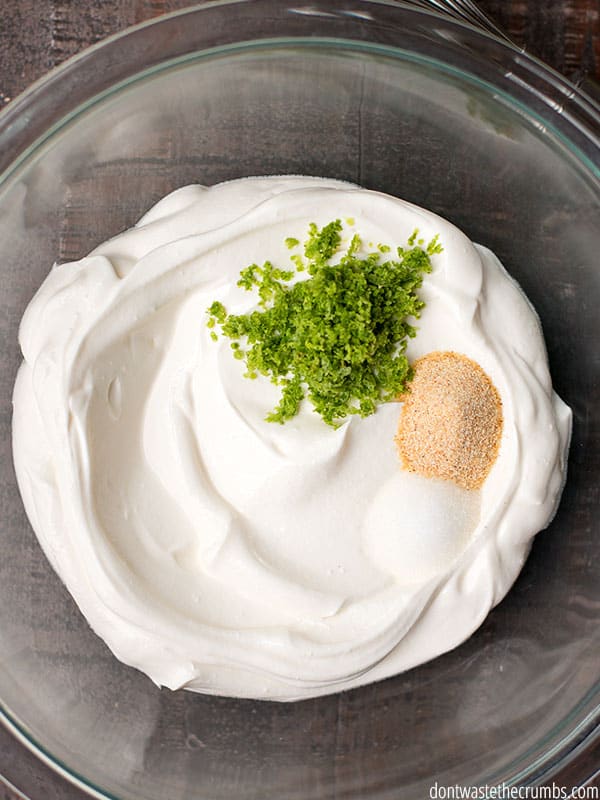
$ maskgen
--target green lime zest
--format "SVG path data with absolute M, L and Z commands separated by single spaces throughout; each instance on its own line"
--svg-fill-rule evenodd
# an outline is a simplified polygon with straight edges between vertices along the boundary
M 336 427 L 349 415 L 369 416 L 379 404 L 396 400 L 405 390 L 412 374 L 405 352 L 408 340 L 418 332 L 411 321 L 419 317 L 424 304 L 417 294 L 425 273 L 432 272 L 431 256 L 443 251 L 436 235 L 425 248 L 417 243 L 418 231 L 413 233 L 405 246 L 396 247 L 397 258 L 384 260 L 391 248 L 381 244 L 374 252 L 364 252 L 361 237 L 355 233 L 341 254 L 343 225 L 338 218 L 319 229 L 314 222 L 310 225 L 304 247 L 304 257 L 290 256 L 295 269 L 280 269 L 267 260 L 262 265 L 252 264 L 241 270 L 238 287 L 258 293 L 257 308 L 245 315 L 228 314 L 222 303 L 216 301 L 207 310 L 209 328 L 220 327 L 222 334 L 230 339 L 233 356 L 246 364 L 245 376 L 252 379 L 265 376 L 282 389 L 277 407 L 267 414 L 266 421 L 284 423 L 298 413 L 303 400 L 307 398 L 328 425 Z M 298 241 L 290 237 L 284 241 L 289 248 L 289 243 Z

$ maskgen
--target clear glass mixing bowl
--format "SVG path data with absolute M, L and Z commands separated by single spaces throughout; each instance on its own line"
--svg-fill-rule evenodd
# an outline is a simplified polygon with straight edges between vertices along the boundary
M 336 0 L 292 7 L 280 0 L 258 0 L 198 7 L 125 32 L 88 51 L 38 83 L 0 117 L 1 398 L 0 704 L 5 723 L 36 753 L 102 797 L 153 800 L 248 798 L 425 798 L 434 784 L 534 784 L 549 780 L 594 738 L 600 716 L 600 538 L 598 534 L 599 437 L 600 173 L 598 110 L 564 81 L 525 55 L 467 26 L 398 4 Z M 247 174 L 300 173 L 341 178 L 403 197 L 447 217 L 498 254 L 538 308 L 543 323 L 556 390 L 574 409 L 574 434 L 567 485 L 558 517 L 538 539 L 516 586 L 475 635 L 457 650 L 398 677 L 344 694 L 292 704 L 242 701 L 159 690 L 143 675 L 118 663 L 89 628 L 44 558 L 25 517 L 13 474 L 10 447 L 11 389 L 20 358 L 16 332 L 24 307 L 54 261 L 80 258 L 96 244 L 129 225 L 166 192 L 189 182 L 213 183 Z

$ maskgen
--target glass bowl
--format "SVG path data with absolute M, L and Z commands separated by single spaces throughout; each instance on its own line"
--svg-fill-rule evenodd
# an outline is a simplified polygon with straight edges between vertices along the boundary
M 598 532 L 600 365 L 597 350 L 600 297 L 600 169 L 598 108 L 558 76 L 515 49 L 464 24 L 400 4 L 338 0 L 295 6 L 276 0 L 203 5 L 127 31 L 92 48 L 36 84 L 0 116 L 0 268 L 2 272 L 1 426 L 0 707 L 5 724 L 40 757 L 98 797 L 149 800 L 283 798 L 425 798 L 437 787 L 486 784 L 535 785 L 552 780 L 597 736 L 600 713 L 600 539 Z M 403 197 L 449 218 L 476 241 L 494 249 L 541 313 L 556 390 L 574 409 L 574 433 L 567 484 L 558 516 L 538 540 L 515 587 L 471 639 L 452 652 L 397 677 L 343 694 L 289 704 L 217 698 L 157 689 L 145 676 L 118 663 L 87 625 L 42 554 L 23 511 L 12 468 L 10 445 L 11 389 L 20 358 L 16 333 L 22 311 L 54 261 L 78 259 L 100 242 L 134 223 L 161 195 L 188 182 L 213 183 L 247 174 L 298 173 L 340 178 Z

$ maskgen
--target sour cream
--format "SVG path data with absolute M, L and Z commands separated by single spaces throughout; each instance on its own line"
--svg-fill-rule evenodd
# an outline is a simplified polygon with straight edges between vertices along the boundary
M 295 176 L 241 179 L 211 187 L 187 186 L 165 197 L 130 230 L 106 242 L 81 261 L 54 267 L 29 305 L 19 331 L 24 360 L 14 388 L 13 456 L 24 505 L 45 553 L 91 625 L 120 660 L 141 670 L 161 685 L 223 695 L 289 700 L 326 694 L 394 675 L 451 649 L 468 637 L 506 593 L 522 567 L 533 537 L 554 515 L 565 476 L 572 413 L 553 391 L 539 321 L 529 302 L 492 253 L 478 246 L 442 218 L 392 197 L 331 180 Z M 504 427 L 499 456 L 480 492 L 403 472 L 393 443 L 401 405 L 389 402 L 367 419 L 353 418 L 334 431 L 307 404 L 284 426 L 263 420 L 278 401 L 278 390 L 267 379 L 247 380 L 225 337 L 214 343 L 206 326 L 206 308 L 217 299 L 232 313 L 249 312 L 256 298 L 236 285 L 240 269 L 253 262 L 290 263 L 285 237 L 304 238 L 310 221 L 322 226 L 337 217 L 348 220 L 345 233 L 359 232 L 364 241 L 398 246 L 417 228 L 427 241 L 438 233 L 443 247 L 420 291 L 426 306 L 408 350 L 411 361 L 433 350 L 455 350 L 480 363 L 503 398 Z

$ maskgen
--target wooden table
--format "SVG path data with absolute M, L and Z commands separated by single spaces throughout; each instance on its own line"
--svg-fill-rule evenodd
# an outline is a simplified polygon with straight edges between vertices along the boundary
M 75 3 L 70 0 L 3 0 L 0 18 L 0 108 L 7 103 L 30 84 L 49 70 L 88 46 L 130 25 L 191 5 L 183 0 L 105 0 L 93 3 Z M 479 5 L 516 43 L 543 60 L 591 93 L 600 96 L 600 0 L 480 0 Z M 13 739 L 4 728 L 0 728 L 0 774 L 4 763 L 18 758 L 20 764 L 19 774 L 26 776 L 22 785 L 32 800 L 78 800 L 86 796 L 52 773 Z M 585 769 L 600 768 L 600 745 L 585 757 Z M 15 800 L 21 796 L 0 783 L 0 800 Z M 564 775 L 564 784 L 568 785 L 568 776 Z M 600 777 L 595 785 L 600 786 Z
M 105 0 L 93 3 L 74 3 L 69 0 L 3 0 L 0 21 L 0 107 L 53 67 L 90 45 L 121 29 L 167 12 L 193 5 L 183 0 Z M 600 84 L 600 0 L 480 0 L 479 5 L 515 42 L 577 83 L 593 78 Z

